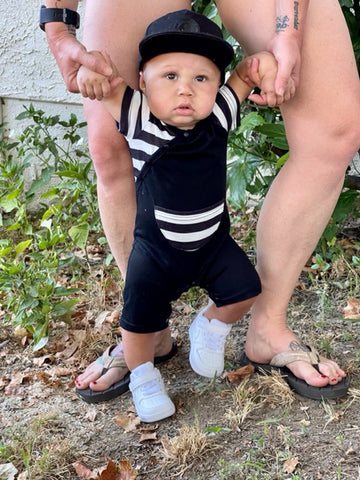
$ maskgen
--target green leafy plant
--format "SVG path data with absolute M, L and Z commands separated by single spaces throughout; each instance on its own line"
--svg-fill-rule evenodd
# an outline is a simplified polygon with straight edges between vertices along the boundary
M 86 125 L 78 120 L 73 113 L 67 122 L 56 116 L 46 116 L 44 112 L 30 105 L 16 118 L 28 125 L 12 139 L 6 135 L 5 125 L 0 126 L 1 139 L 0 146 L 0 298 L 6 312 L 6 318 L 14 324 L 24 327 L 30 332 L 35 350 L 43 347 L 48 339 L 50 322 L 59 318 L 65 319 L 82 294 L 71 283 L 83 270 L 74 252 L 78 249 L 86 250 L 88 234 L 100 232 L 100 222 L 97 208 L 95 178 L 87 148 L 78 132 Z M 25 179 L 32 163 L 36 163 L 38 175 L 26 185 Z
M 260 204 L 267 192 L 276 174 L 288 157 L 288 148 L 283 123 L 276 118 L 280 115 L 274 110 L 268 109 L 256 109 L 250 106 L 244 106 L 243 111 L 244 115 L 240 127 L 229 135 L 228 150 L 228 171 L 229 201 L 235 207 L 244 210 L 250 199 Z

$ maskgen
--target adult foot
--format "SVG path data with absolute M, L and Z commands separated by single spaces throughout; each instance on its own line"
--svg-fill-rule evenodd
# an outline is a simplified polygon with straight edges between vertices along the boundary
M 93 362 L 86 368 L 84 372 L 75 379 L 75 385 L 78 390 L 83 390 L 89 387 L 92 391 L 101 391 L 106 390 L 115 383 L 123 379 L 129 370 L 125 367 L 117 367 L 117 366 L 110 368 L 104 373 L 103 372 L 104 367 L 102 357 L 100 357 L 95 361 Z M 113 348 L 110 353 L 110 356 L 118 358 L 124 357 L 121 343 Z M 124 363 L 125 365 L 125 358 Z
M 287 325 L 282 322 L 278 322 L 278 324 L 267 322 L 251 321 L 247 334 L 245 348 L 246 355 L 251 360 L 258 363 L 268 364 L 275 355 L 287 351 L 302 351 L 304 346 L 297 336 L 293 333 Z M 291 362 L 287 367 L 296 377 L 303 380 L 309 385 L 319 387 L 325 387 L 328 385 L 335 385 L 343 380 L 346 376 L 345 372 L 336 362 L 321 356 L 318 366 L 319 372 L 309 363 L 302 361 Z
M 110 368 L 103 374 L 103 363 L 100 358 L 90 364 L 83 373 L 78 376 L 75 380 L 75 385 L 78 390 L 83 390 L 89 388 L 94 391 L 101 391 L 106 390 L 116 383 L 122 380 L 129 371 L 127 367 L 114 367 Z M 156 333 L 155 355 L 159 357 L 165 356 L 171 352 L 173 348 L 173 341 L 171 337 L 169 329 L 167 329 Z M 124 357 L 121 341 L 110 353 L 110 356 L 119 357 Z

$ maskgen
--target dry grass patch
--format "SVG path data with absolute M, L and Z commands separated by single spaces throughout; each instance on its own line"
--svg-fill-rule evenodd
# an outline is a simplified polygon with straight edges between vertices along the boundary
M 264 401 L 269 404 L 273 404 L 277 406 L 282 406 L 286 407 L 291 405 L 295 399 L 295 395 L 281 374 L 274 369 L 270 375 L 267 374 L 263 375 L 257 375 L 256 381 L 258 388 L 266 391 L 261 393 Z
M 229 424 L 230 428 L 234 429 L 241 425 L 249 415 L 255 411 L 268 405 L 282 406 L 286 407 L 291 405 L 295 399 L 295 395 L 292 391 L 279 372 L 273 371 L 271 375 L 256 375 L 252 378 L 248 377 L 244 378 L 241 382 L 235 389 L 233 393 L 233 403 L 234 407 L 226 412 L 225 417 Z
M 348 396 L 350 397 L 351 401 L 360 401 L 360 389 L 352 388 L 350 388 L 348 392 Z
M 254 384 L 252 380 L 248 377 L 245 377 L 235 389 L 233 393 L 233 409 L 228 410 L 225 415 L 225 419 L 229 424 L 230 428 L 235 429 L 245 421 L 249 414 L 262 407 L 265 402 L 261 398 L 258 386 Z
M 207 437 L 207 435 L 201 431 L 198 422 L 193 426 L 184 424 L 179 430 L 179 435 L 170 439 L 163 440 L 161 453 L 163 457 L 162 464 L 163 462 L 162 470 L 172 471 L 171 478 L 183 475 L 185 471 L 194 466 L 195 462 L 199 461 L 207 455 L 211 451 L 215 450 L 220 447 Z
M 360 374 L 360 363 L 358 359 L 357 358 L 353 358 L 353 359 L 348 360 L 345 366 L 344 367 L 345 372 L 346 370 L 347 375 L 354 376 L 359 376 Z
M 324 431 L 328 425 L 333 422 L 337 422 L 342 418 L 344 414 L 344 410 L 335 409 L 332 404 L 328 401 L 324 400 L 322 400 L 321 404 L 325 412 L 327 419 L 327 420 L 324 426 Z

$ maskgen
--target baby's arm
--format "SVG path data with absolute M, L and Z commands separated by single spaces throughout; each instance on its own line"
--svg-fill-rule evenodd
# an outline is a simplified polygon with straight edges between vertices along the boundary
M 112 77 L 110 78 L 90 70 L 83 66 L 80 67 L 77 76 L 77 81 L 79 90 L 84 97 L 88 97 L 93 100 L 97 99 L 102 102 L 105 107 L 114 118 L 115 120 L 119 121 L 120 111 L 122 101 L 126 85 L 123 79 L 118 74 L 116 67 L 112 62 L 109 56 L 106 53 L 94 52 L 88 52 L 95 56 L 101 56 L 112 68 L 114 73 Z

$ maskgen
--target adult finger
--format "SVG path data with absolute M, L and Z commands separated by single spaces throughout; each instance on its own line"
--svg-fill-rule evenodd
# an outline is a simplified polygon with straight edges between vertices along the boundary
M 102 56 L 96 56 L 89 53 L 82 49 L 79 53 L 78 60 L 79 64 L 84 66 L 90 70 L 105 76 L 109 76 L 112 75 L 112 69 L 110 65 L 109 66 Z

